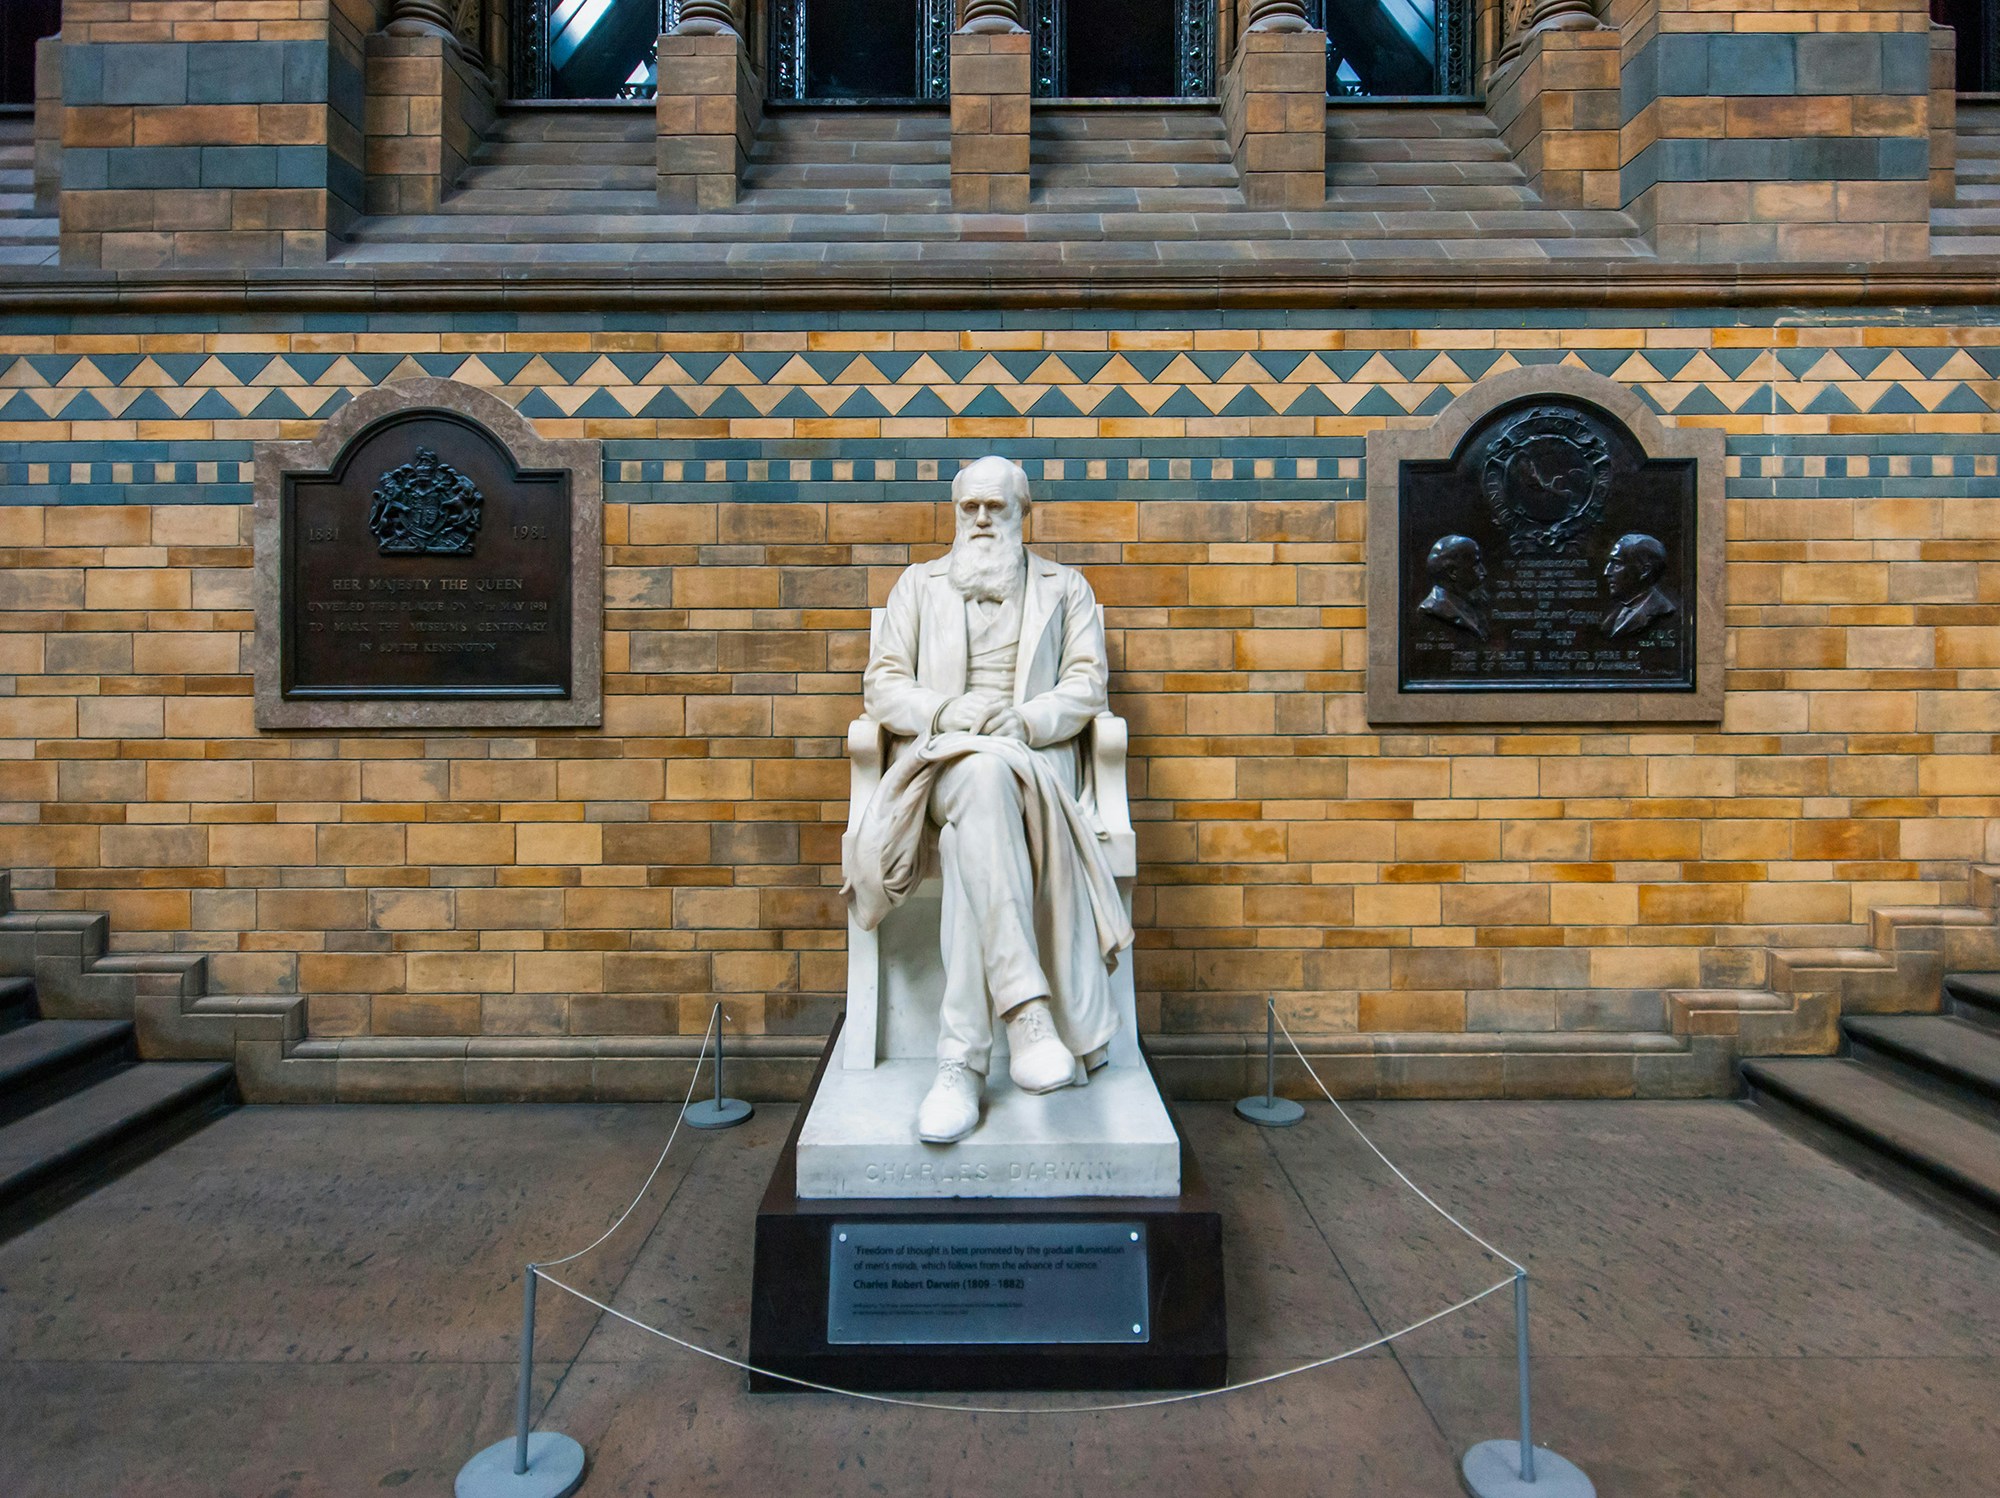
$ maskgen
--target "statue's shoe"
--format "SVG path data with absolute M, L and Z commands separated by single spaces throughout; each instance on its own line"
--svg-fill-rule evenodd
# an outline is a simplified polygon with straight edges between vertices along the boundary
M 918 1108 L 917 1125 L 920 1140 L 929 1143 L 952 1143 L 965 1137 L 977 1127 L 980 1118 L 981 1078 L 961 1061 L 944 1061 L 939 1064 L 937 1077 Z
M 1057 1033 L 1053 1017 L 1045 1000 L 1033 1000 L 1021 1006 L 1008 1021 L 1009 1073 L 1014 1084 L 1024 1092 L 1047 1093 L 1084 1080 L 1084 1071 Z

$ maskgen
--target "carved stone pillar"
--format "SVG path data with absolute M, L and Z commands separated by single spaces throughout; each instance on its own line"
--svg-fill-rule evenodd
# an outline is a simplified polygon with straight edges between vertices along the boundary
M 1594 30 L 1600 25 L 1593 0 L 1539 0 L 1530 15 L 1527 30 L 1528 34 L 1552 31 Z
M 671 34 L 678 36 L 738 35 L 733 0 L 684 0 L 679 21 Z
M 1019 0 L 968 0 L 964 10 L 964 24 L 958 29 L 964 33 L 974 34 L 1013 33 L 1024 31 Z
M 394 0 L 391 17 L 383 29 L 387 34 L 395 36 L 437 36 L 456 41 L 455 6 L 450 0 Z
M 950 174 L 953 207 L 962 213 L 1025 213 L 1030 193 L 1031 37 L 1020 23 L 1020 9 L 1014 0 L 969 0 L 964 24 L 950 39 L 951 145 Z
M 1254 32 L 1270 32 L 1289 33 L 1302 32 L 1310 29 L 1303 0 L 1251 0 L 1247 30 Z

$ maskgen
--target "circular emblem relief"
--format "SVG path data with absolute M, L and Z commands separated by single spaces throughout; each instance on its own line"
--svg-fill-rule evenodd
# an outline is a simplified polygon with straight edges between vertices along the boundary
M 1490 446 L 1480 472 L 1481 486 L 1494 521 L 1508 535 L 1513 551 L 1571 552 L 1600 519 L 1611 479 L 1612 457 L 1608 443 L 1590 420 L 1580 412 L 1554 405 L 1529 409 L 1507 422 Z

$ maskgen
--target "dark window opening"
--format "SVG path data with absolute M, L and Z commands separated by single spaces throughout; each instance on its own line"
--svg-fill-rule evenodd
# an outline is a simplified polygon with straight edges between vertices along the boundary
M 654 53 L 658 37 L 673 24 L 674 0 L 515 0 L 511 66 L 514 96 L 527 99 L 592 100 L 653 97 L 655 76 Z
M 806 97 L 824 99 L 905 99 L 918 97 L 919 10 L 917 0 L 809 0 L 804 28 Z
M 1024 8 L 1033 40 L 1033 92 L 1041 97 L 1096 98 L 1210 97 L 1214 92 L 1213 40 L 1215 29 L 1215 0 L 1029 0 Z
M 2000 89 L 2000 0 L 1932 0 L 1931 15 L 1935 22 L 1953 27 L 1956 33 L 1956 89 L 1962 92 L 1993 92 Z
M 58 32 L 61 23 L 60 0 L 0 0 L 0 104 L 33 104 L 35 96 L 35 55 L 37 42 Z
M 1471 93 L 1471 33 L 1469 0 L 1308 0 L 1308 18 L 1326 31 L 1328 40 L 1328 94 L 1333 97 L 1461 96 Z
M 1173 8 L 1159 0 L 1086 0 L 1065 7 L 1064 52 L 1067 63 L 1067 95 L 1074 97 L 1170 97 L 1177 92 L 1175 57 L 1175 17 Z
M 830 104 L 873 103 L 910 104 L 949 97 L 949 42 L 955 22 L 954 0 L 772 0 L 770 40 L 770 98 Z

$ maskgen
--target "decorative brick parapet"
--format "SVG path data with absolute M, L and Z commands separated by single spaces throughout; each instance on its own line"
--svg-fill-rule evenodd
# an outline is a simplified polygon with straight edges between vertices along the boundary
M 1704 8 L 1690 0 L 1647 0 L 1622 9 L 1620 205 L 1636 218 L 1665 258 L 1709 261 L 1918 259 L 1927 255 L 1931 190 L 1930 102 L 1932 50 L 1928 12 L 1917 0 L 1826 0 L 1781 11 Z
M 490 83 L 481 68 L 455 41 L 439 34 L 413 35 L 378 34 L 368 38 L 366 124 L 367 211 L 372 214 L 433 213 L 471 159 L 496 112 Z
M 957 32 L 951 37 L 951 195 L 954 208 L 963 212 L 1025 213 L 1030 195 L 1031 35 L 1020 31 Z
M 706 212 L 732 207 L 737 201 L 742 171 L 762 117 L 762 91 L 742 36 L 732 29 L 662 35 L 657 46 L 658 196 L 661 207 L 682 212 Z
M 63 34 L 60 253 L 65 266 L 127 269 L 172 266 L 271 266 L 322 262 L 362 209 L 363 37 L 375 20 L 369 0 L 340 0 L 331 7 L 303 0 L 248 6 L 217 0 L 160 5 L 141 0 L 71 0 Z
M 1527 178 L 1530 189 L 1551 206 L 1615 209 L 1620 206 L 1620 38 L 1606 29 L 1551 29 L 1530 34 L 1488 84 L 1487 110 Z
M 1236 55 L 1222 80 L 1221 101 L 1225 127 L 1247 204 L 1254 208 L 1316 208 L 1326 201 L 1326 35 L 1321 30 L 1250 30 L 1240 38 Z
M 61 74 L 62 40 L 59 34 L 38 41 L 36 51 L 36 95 L 34 125 L 35 148 L 33 174 L 35 207 L 39 213 L 54 215 L 59 200 L 63 108 Z

